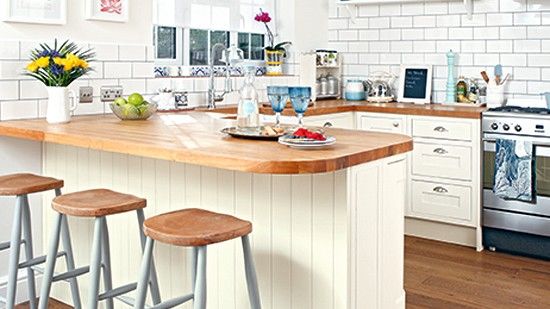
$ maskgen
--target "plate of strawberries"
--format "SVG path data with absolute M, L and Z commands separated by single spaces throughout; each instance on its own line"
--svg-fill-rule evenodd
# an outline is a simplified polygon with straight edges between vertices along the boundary
M 332 136 L 325 135 L 322 130 L 309 130 L 305 128 L 299 128 L 292 133 L 284 135 L 279 138 L 279 143 L 293 148 L 300 149 L 320 149 L 332 145 L 336 142 L 336 138 Z

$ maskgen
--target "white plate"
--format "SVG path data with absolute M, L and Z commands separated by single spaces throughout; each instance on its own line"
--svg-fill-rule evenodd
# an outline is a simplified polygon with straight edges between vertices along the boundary
M 309 150 L 322 149 L 332 145 L 336 143 L 336 138 L 335 138 L 331 136 L 327 136 L 327 139 L 324 141 L 317 141 L 317 140 L 309 142 L 303 141 L 303 140 L 299 142 L 290 142 L 293 140 L 289 139 L 280 138 L 278 142 L 283 145 L 288 146 L 295 149 L 307 149 Z

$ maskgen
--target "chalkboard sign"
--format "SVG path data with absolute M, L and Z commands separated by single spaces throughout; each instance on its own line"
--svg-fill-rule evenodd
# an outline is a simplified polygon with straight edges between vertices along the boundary
M 401 102 L 410 102 L 422 104 L 426 103 L 430 103 L 432 76 L 431 66 L 418 65 L 420 66 L 402 66 L 400 88 L 398 99 Z

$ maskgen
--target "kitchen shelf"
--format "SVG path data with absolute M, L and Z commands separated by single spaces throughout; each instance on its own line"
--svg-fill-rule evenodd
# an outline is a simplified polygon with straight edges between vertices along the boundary
M 374 4 L 391 3 L 399 3 L 422 2 L 437 2 L 435 1 L 441 2 L 441 0 L 336 0 L 337 5 L 344 5 L 347 9 L 350 15 L 352 23 L 355 23 L 355 19 L 357 15 L 357 6 L 362 5 Z M 468 15 L 468 19 L 472 20 L 473 8 L 473 0 L 447 0 L 448 2 L 455 1 L 463 1 Z M 355 6 L 355 15 L 352 11 L 351 6 Z

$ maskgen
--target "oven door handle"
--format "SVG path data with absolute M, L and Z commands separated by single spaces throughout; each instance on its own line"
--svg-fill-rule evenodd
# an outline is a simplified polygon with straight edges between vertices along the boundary
M 550 139 L 530 136 L 513 136 L 507 135 L 493 134 L 489 135 L 491 136 L 485 135 L 482 139 L 482 141 L 485 142 L 493 143 L 498 139 L 505 139 L 523 141 L 529 141 L 533 143 L 533 146 L 535 146 L 550 147 Z

